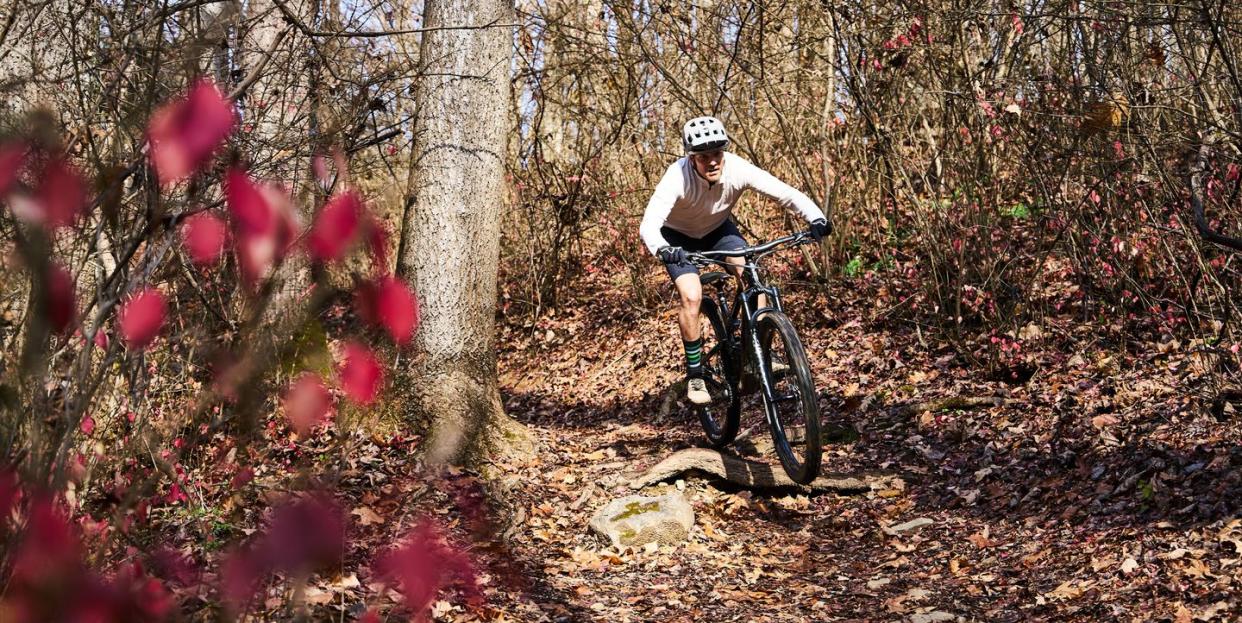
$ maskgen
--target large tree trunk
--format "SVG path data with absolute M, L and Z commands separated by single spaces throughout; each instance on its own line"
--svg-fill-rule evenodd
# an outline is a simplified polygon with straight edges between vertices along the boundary
M 425 6 L 425 28 L 471 26 L 478 28 L 435 30 L 424 34 L 420 54 L 423 77 L 416 99 L 415 169 L 410 190 L 411 198 L 403 230 L 399 270 L 410 279 L 421 302 L 422 322 L 417 339 L 417 353 L 409 367 L 408 401 L 411 418 L 431 426 L 428 458 L 455 463 L 471 462 L 511 445 L 516 436 L 526 437 L 520 427 L 504 415 L 497 385 L 494 322 L 501 216 L 505 198 L 504 183 L 512 41 L 513 6 L 508 0 L 428 0 Z

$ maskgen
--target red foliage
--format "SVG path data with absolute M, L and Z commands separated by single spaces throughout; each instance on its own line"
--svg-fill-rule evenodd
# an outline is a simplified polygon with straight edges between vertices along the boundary
M 47 304 L 47 320 L 52 330 L 58 333 L 63 333 L 74 323 L 77 314 L 73 278 L 64 268 L 52 263 L 47 270 L 47 280 L 44 285 Z
M 21 143 L 14 142 L 0 145 L 0 195 L 6 194 L 17 179 L 24 162 L 27 146 Z
M 224 596 L 236 606 L 244 605 L 262 585 L 262 580 L 274 572 L 295 575 L 328 566 L 339 565 L 344 554 L 346 532 L 345 515 L 337 502 L 323 494 L 311 494 L 276 508 L 272 513 L 267 529 L 252 541 L 249 548 L 237 551 L 226 559 L 221 571 L 222 584 L 221 589 Z
M 368 322 L 384 328 L 396 343 L 403 345 L 408 343 L 416 330 L 420 319 L 420 310 L 418 300 L 403 281 L 391 275 L 385 275 L 373 280 L 360 284 L 356 291 L 355 304 L 359 316 Z
M 308 245 L 313 257 L 319 262 L 330 262 L 340 260 L 357 235 L 363 218 L 363 204 L 361 198 L 354 192 L 347 192 L 331 199 L 320 211 L 310 231 Z
M 182 586 L 191 586 L 197 584 L 201 576 L 201 571 L 187 556 L 178 551 L 167 546 L 160 546 L 150 556 L 148 562 L 153 574 L 164 579 Z
M 106 331 L 103 327 L 99 327 L 96 331 L 94 338 L 94 343 L 96 347 L 102 350 L 107 350 L 109 343 L 109 339 Z
M 242 275 L 247 285 L 252 287 L 265 277 L 274 264 L 284 257 L 297 234 L 298 227 L 293 214 L 292 205 L 287 195 L 283 190 L 270 185 L 257 183 L 242 169 L 236 168 L 229 172 L 224 182 L 224 186 L 228 207 L 233 217 L 237 243 L 237 249 Z
M 181 230 L 183 244 L 195 263 L 201 265 L 211 265 L 217 262 L 224 249 L 227 237 L 226 225 L 223 219 L 210 212 L 202 212 L 189 217 L 186 221 Z
M 29 223 L 39 224 L 52 229 L 73 224 L 82 212 L 87 199 L 85 182 L 75 169 L 65 160 L 58 156 L 49 156 L 43 162 L 42 167 L 31 173 L 36 181 L 32 196 L 19 191 L 10 198 L 10 204 L 16 217 Z M 0 169 L 10 164 L 19 165 L 21 159 L 15 159 L 11 153 L 0 155 L 6 162 L 0 162 Z M 0 178 L 8 177 L 8 181 L 0 179 L 0 185 L 11 185 L 16 171 L 0 172 Z
M 12 472 L 7 469 L 0 469 L 0 534 L 6 529 L 10 514 L 19 497 L 20 493 L 17 476 Z
M 223 96 L 214 84 L 207 80 L 202 80 L 192 87 L 189 93 L 163 106 L 154 113 L 149 123 L 150 158 L 162 185 L 166 187 L 186 178 L 209 161 L 216 150 L 232 131 L 236 121 L 231 101 Z
M 138 563 L 125 564 L 108 580 L 87 569 L 83 563 L 80 542 L 70 523 L 49 498 L 41 497 L 31 504 L 24 534 L 14 555 L 10 578 L 1 610 L 5 612 L 6 620 L 17 623 L 51 621 L 86 621 L 117 622 L 166 620 L 172 612 L 174 604 L 160 582 L 146 575 Z
M 232 489 L 237 490 L 254 479 L 254 472 L 252 468 L 244 468 L 238 469 L 230 481 L 230 485 Z
M 405 599 L 405 605 L 414 612 L 416 620 L 426 620 L 427 610 L 439 592 L 447 588 L 456 588 L 466 594 L 468 598 L 478 598 L 478 585 L 475 567 L 466 552 L 449 545 L 433 521 L 423 519 L 406 538 L 404 545 L 384 555 L 376 564 L 376 574 L 385 581 L 395 583 Z
M 73 224 L 82 212 L 86 202 L 86 183 L 75 169 L 66 161 L 60 158 L 51 158 L 42 172 L 36 193 L 36 200 L 42 204 L 46 217 L 46 223 L 52 227 L 61 227 Z
M 387 268 L 388 256 L 388 234 L 381 221 L 372 217 L 368 217 L 366 232 L 367 242 L 375 269 L 380 272 L 385 272 Z
M 147 288 L 132 297 L 122 306 L 118 315 L 118 325 L 122 338 L 130 348 L 142 349 L 150 345 L 158 335 L 164 323 L 167 311 L 166 302 L 162 293 L 153 288 Z
M 342 389 L 349 398 L 363 405 L 368 405 L 375 399 L 383 380 L 383 371 L 378 361 L 368 348 L 359 343 L 350 341 L 345 344 L 343 350 L 343 359 L 337 371 Z
M 333 414 L 333 397 L 319 375 L 311 372 L 305 372 L 289 386 L 284 399 L 284 410 L 292 428 L 300 435 L 304 436 L 317 425 L 330 419 Z

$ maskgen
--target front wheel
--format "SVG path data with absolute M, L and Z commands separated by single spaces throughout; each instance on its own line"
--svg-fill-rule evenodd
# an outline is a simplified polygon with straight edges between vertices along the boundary
M 728 331 L 726 322 L 716 301 L 706 297 L 701 303 L 701 312 L 708 320 L 708 327 L 703 331 L 702 364 L 703 376 L 712 399 L 710 404 L 694 407 L 710 443 L 715 447 L 719 448 L 733 441 L 737 434 L 739 426 L 740 402 L 738 390 L 739 367 L 736 360 L 736 349 Z
M 765 314 L 758 319 L 757 328 L 762 354 L 762 377 L 765 383 L 765 405 L 776 450 L 784 468 L 791 479 L 800 484 L 808 484 L 818 476 L 821 461 L 822 441 L 820 434 L 820 415 L 809 363 L 797 333 L 788 317 L 782 313 L 773 311 Z

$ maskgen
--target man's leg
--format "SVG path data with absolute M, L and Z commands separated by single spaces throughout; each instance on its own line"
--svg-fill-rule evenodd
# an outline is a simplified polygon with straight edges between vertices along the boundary
M 697 272 L 679 275 L 674 282 L 679 294 L 680 304 L 678 319 L 686 359 L 687 383 L 687 397 L 693 404 L 709 404 L 711 398 L 701 377 L 702 342 L 700 312 L 702 296 L 702 286 Z
M 701 362 L 701 328 L 700 311 L 702 295 L 702 288 L 698 273 L 690 273 L 678 276 L 674 283 L 678 291 L 680 300 L 680 309 L 678 315 L 678 322 L 687 357 L 687 370 L 688 376 L 696 376 Z
M 729 272 L 736 276 L 740 277 L 742 272 L 742 267 L 744 266 L 745 262 L 744 258 L 736 257 L 730 257 L 725 260 L 733 267 L 728 268 Z M 767 306 L 768 303 L 766 294 L 760 294 L 757 299 L 757 305 L 761 308 Z

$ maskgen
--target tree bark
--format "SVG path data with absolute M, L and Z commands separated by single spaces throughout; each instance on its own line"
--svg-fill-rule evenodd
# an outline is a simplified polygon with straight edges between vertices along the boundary
M 472 25 L 480 28 L 425 32 L 419 55 L 423 78 L 416 95 L 415 169 L 409 191 L 408 212 L 403 229 L 399 271 L 409 278 L 421 303 L 422 322 L 416 341 L 416 353 L 408 367 L 407 414 L 417 423 L 430 426 L 428 458 L 438 462 L 482 464 L 494 453 L 507 450 L 526 438 L 525 429 L 504 415 L 497 384 L 494 324 L 501 216 L 505 199 L 504 184 L 512 44 L 513 5 L 505 0 L 427 0 L 423 23 L 425 27 Z

